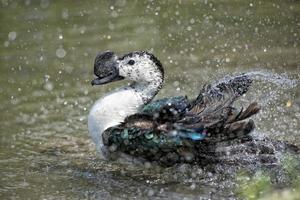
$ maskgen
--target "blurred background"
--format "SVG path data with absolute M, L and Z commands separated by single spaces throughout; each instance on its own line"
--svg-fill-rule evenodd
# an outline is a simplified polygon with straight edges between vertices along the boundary
M 166 83 L 157 98 L 179 95 L 187 95 L 192 98 L 196 96 L 203 85 L 213 82 L 226 75 L 246 72 L 256 77 L 253 87 L 239 103 L 243 104 L 254 100 L 260 102 L 263 108 L 261 113 L 254 118 L 257 123 L 256 133 L 300 145 L 300 88 L 298 84 L 300 77 L 300 2 L 295 0 L 277 1 L 265 0 L 261 1 L 227 0 L 145 0 L 77 1 L 25 0 L 21 1 L 1 0 L 0 7 L 0 114 L 0 160 L 1 164 L 0 191 L 0 199 L 55 199 L 92 198 L 96 199 L 127 198 L 179 199 L 212 198 L 237 198 L 235 181 L 226 182 L 226 177 L 210 175 L 188 176 L 183 166 L 178 169 L 144 169 L 119 165 L 100 160 L 96 155 L 95 148 L 88 135 L 87 126 L 87 115 L 93 102 L 107 92 L 126 83 L 120 82 L 98 87 L 91 87 L 90 82 L 93 78 L 93 64 L 95 56 L 99 51 L 112 50 L 120 54 L 138 50 L 146 50 L 152 52 L 163 63 L 166 73 Z M 201 170 L 192 168 L 192 172 Z

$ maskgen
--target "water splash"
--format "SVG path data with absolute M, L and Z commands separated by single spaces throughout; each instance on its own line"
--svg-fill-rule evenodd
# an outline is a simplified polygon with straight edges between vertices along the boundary
M 247 75 L 253 80 L 251 89 L 248 91 L 246 97 L 248 98 L 241 100 L 245 103 L 249 103 L 253 101 L 257 101 L 262 106 L 268 106 L 272 105 L 281 104 L 277 101 L 284 101 L 286 104 L 291 106 L 292 102 L 291 99 L 294 98 L 294 92 L 287 92 L 287 90 L 291 90 L 299 85 L 299 80 L 290 78 L 288 74 L 285 73 L 281 74 L 275 73 L 268 71 L 250 71 L 242 73 L 237 73 L 232 75 L 228 75 L 221 79 L 217 82 L 211 86 L 214 87 L 221 83 L 227 83 L 231 80 L 239 77 Z M 274 109 L 277 110 L 279 109 Z
M 267 83 L 271 83 L 281 87 L 283 89 L 289 89 L 293 88 L 297 86 L 299 82 L 299 80 L 289 78 L 287 74 L 286 73 L 282 74 L 279 74 L 268 71 L 248 71 L 250 72 L 238 73 L 237 73 L 233 75 L 228 75 L 221 79 L 216 83 L 212 86 L 215 86 L 222 82 L 228 82 L 228 81 L 238 77 L 241 76 L 245 75 L 249 76 L 252 80 L 261 81 Z
M 247 75 L 254 80 L 262 81 L 275 84 L 275 85 L 279 86 L 284 89 L 290 89 L 295 87 L 298 85 L 299 81 L 294 79 L 290 79 L 286 73 L 282 74 L 273 73 L 268 71 L 250 71 L 243 74 Z
M 286 73 L 283 74 L 279 74 L 267 71 L 252 71 L 244 73 L 254 80 L 253 87 L 254 91 L 250 94 L 254 100 L 258 101 L 262 106 L 273 106 L 273 115 L 278 111 L 282 109 L 282 102 L 290 102 L 294 97 L 294 92 L 286 91 L 297 87 L 299 83 L 299 80 L 290 78 Z

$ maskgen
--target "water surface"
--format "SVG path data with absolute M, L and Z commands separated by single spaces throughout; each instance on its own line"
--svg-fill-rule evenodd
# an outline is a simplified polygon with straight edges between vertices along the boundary
M 124 0 L 104 1 L 51 1 L 47 0 L 35 1 L 13 1 L 3 0 L 0 4 L 0 21 L 1 25 L 0 38 L 0 101 L 1 121 L 0 160 L 1 164 L 0 193 L 1 199 L 61 199 L 86 198 L 107 199 L 116 198 L 195 199 L 200 197 L 209 198 L 233 198 L 237 197 L 234 183 L 231 178 L 236 175 L 229 172 L 223 175 L 216 175 L 196 166 L 183 166 L 167 169 L 154 166 L 150 169 L 134 166 L 128 166 L 103 161 L 96 156 L 95 148 L 88 135 L 87 128 L 87 114 L 93 102 L 107 92 L 125 83 L 123 82 L 97 87 L 91 87 L 90 82 L 93 77 L 93 61 L 97 52 L 109 49 L 121 54 L 136 50 L 147 50 L 154 53 L 163 63 L 166 73 L 166 83 L 158 97 L 185 95 L 195 97 L 203 85 L 214 81 L 228 74 L 247 72 L 259 77 L 247 95 L 240 101 L 241 105 L 257 100 L 262 106 L 262 112 L 254 118 L 257 125 L 256 133 L 262 135 L 300 145 L 300 87 L 296 82 L 300 80 L 300 5 L 299 1 L 245 1 L 241 0 L 161 1 L 128 1 Z

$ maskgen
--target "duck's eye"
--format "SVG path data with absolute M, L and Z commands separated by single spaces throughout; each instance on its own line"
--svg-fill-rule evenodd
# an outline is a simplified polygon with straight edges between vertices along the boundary
M 133 60 L 129 60 L 128 63 L 130 65 L 134 65 L 135 63 L 135 61 Z

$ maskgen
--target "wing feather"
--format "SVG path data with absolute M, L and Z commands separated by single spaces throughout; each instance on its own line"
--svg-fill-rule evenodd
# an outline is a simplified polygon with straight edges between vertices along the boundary
M 254 124 L 253 120 L 245 121 L 244 120 L 259 112 L 260 108 L 256 102 L 252 103 L 244 110 L 234 108 L 233 104 L 236 99 L 246 93 L 252 81 L 247 75 L 241 75 L 230 79 L 226 79 L 216 84 L 203 87 L 197 98 L 190 103 L 186 97 L 182 97 L 167 98 L 151 102 L 144 107 L 140 113 L 127 117 L 124 122 L 118 126 L 109 128 L 102 134 L 104 144 L 109 147 L 111 153 L 119 151 L 138 157 L 153 161 L 157 161 L 163 164 L 170 165 L 179 162 L 201 162 L 201 158 L 213 156 L 216 148 L 216 144 L 231 141 L 245 142 L 251 140 L 249 133 L 254 129 Z

